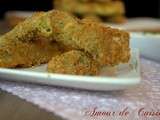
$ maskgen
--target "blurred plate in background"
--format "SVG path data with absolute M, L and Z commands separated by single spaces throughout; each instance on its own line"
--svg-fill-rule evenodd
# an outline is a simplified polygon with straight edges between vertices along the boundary
M 148 33 L 131 33 L 131 44 L 130 42 L 131 48 L 138 48 L 140 50 L 140 54 L 145 57 L 156 61 L 159 62 L 160 62 L 160 34 Z

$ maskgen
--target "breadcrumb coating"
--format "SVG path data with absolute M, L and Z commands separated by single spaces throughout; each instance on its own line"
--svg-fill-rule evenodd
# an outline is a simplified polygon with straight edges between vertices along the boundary
M 73 49 L 82 50 L 89 53 L 93 58 L 95 60 L 101 65 L 112 65 L 110 66 L 116 65 L 122 63 L 128 62 L 130 57 L 130 53 L 129 42 L 130 37 L 128 32 L 121 30 L 115 29 L 108 27 L 102 25 L 98 23 L 89 21 L 78 20 L 70 15 L 64 12 L 57 11 L 53 11 L 51 16 L 52 16 L 53 33 L 56 41 L 66 46 L 67 47 L 68 46 Z
M 52 29 L 52 28 L 49 22 L 50 22 L 48 17 L 46 17 L 46 13 L 42 12 L 41 12 L 34 14 L 34 15 L 23 22 L 19 24 L 13 29 L 9 32 L 5 34 L 0 37 L 0 67 L 15 67 L 19 66 L 24 67 L 28 67 L 41 64 L 43 63 L 47 63 L 52 57 L 61 53 L 59 49 L 59 47 L 56 42 L 51 41 Z
M 52 73 L 71 74 L 76 75 L 97 75 L 99 71 L 99 67 L 97 63 L 86 54 L 84 52 L 73 50 L 74 51 L 70 51 L 54 57 L 52 59 L 48 64 L 48 71 Z

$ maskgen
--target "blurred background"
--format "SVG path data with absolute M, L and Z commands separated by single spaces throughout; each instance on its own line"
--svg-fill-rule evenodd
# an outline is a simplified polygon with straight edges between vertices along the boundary
M 126 13 L 127 17 L 137 17 L 141 16 L 154 17 L 160 17 L 160 0 L 147 0 L 143 1 L 139 0 L 124 0 L 126 7 Z M 28 10 L 26 11 L 31 10 L 29 11 L 38 10 L 47 10 L 52 9 L 53 1 L 54 0 L 0 0 L 0 18 L 3 18 L 4 14 L 6 11 L 15 10 Z
M 80 19 L 91 20 L 93 21 L 106 23 L 111 26 L 121 28 L 129 31 L 133 31 L 156 32 L 160 32 L 160 0 L 151 0 L 153 1 L 148 0 L 144 1 L 136 0 L 0 0 L 0 24 L 1 28 L 4 28 L 2 32 L 10 30 L 7 28 L 12 28 L 19 23 L 25 20 L 25 19 L 33 14 L 33 11 L 46 11 L 50 10 L 54 8 L 55 9 L 66 11 L 80 18 Z

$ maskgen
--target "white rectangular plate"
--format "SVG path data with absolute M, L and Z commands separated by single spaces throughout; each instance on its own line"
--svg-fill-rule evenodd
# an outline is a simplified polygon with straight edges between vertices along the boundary
M 129 63 L 119 65 L 113 68 L 106 67 L 101 70 L 101 75 L 99 76 L 85 76 L 69 75 L 57 74 L 47 73 L 46 70 L 46 65 L 42 65 L 42 66 L 25 69 L 8 69 L 0 68 L 0 80 L 18 81 L 23 82 L 28 82 L 42 84 L 59 86 L 77 88 L 81 89 L 94 90 L 106 91 L 113 90 L 121 90 L 130 88 L 135 86 L 139 84 L 140 83 L 140 79 L 139 60 L 139 54 L 137 50 L 132 50 L 132 56 Z

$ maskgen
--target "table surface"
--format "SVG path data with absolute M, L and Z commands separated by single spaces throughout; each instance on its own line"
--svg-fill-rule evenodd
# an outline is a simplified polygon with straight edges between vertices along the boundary
M 18 97 L 8 93 L 1 90 L 0 91 L 0 120 L 62 120 L 62 119 L 56 116 L 49 112 L 45 112 L 47 111 L 41 109 L 34 105 L 19 98 Z

